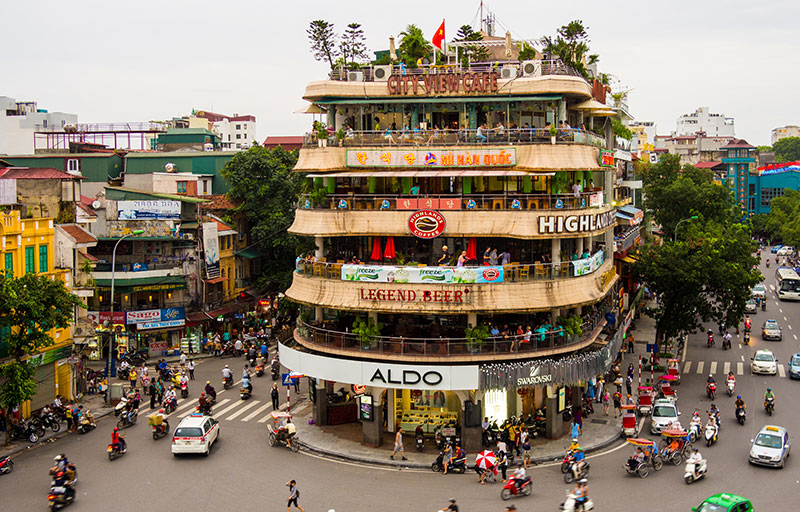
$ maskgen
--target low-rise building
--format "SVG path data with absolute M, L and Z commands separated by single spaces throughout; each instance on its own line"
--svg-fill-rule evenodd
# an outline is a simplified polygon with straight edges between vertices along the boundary
M 779 127 L 772 130 L 771 135 L 771 144 L 775 144 L 779 140 L 789 137 L 800 137 L 800 126 L 794 125 L 786 125 L 788 126 Z
M 742 210 L 752 214 L 756 209 L 755 186 L 750 182 L 751 174 L 755 174 L 755 167 L 757 148 L 751 145 L 742 139 L 735 139 L 721 149 L 727 153 L 720 161 L 727 167 L 726 183 L 733 189 L 736 201 Z
M 256 135 L 256 120 L 255 116 L 249 115 L 240 115 L 236 112 L 232 116 L 206 111 L 195 111 L 194 116 L 208 120 L 211 125 L 210 129 L 220 136 L 220 145 L 222 149 L 233 150 L 246 149 L 250 147 L 253 142 L 257 140 Z
M 0 96 L 0 154 L 34 154 L 34 133 L 41 130 L 64 132 L 65 127 L 77 124 L 78 115 L 60 112 L 51 112 L 38 108 L 37 103 L 33 101 L 21 102 L 6 96 Z
M 687 114 L 681 115 L 677 120 L 676 130 L 672 136 L 689 135 L 693 135 L 701 132 L 713 137 L 735 137 L 734 122 L 734 118 L 727 117 L 723 114 L 711 113 L 708 107 L 698 107 L 695 112 Z

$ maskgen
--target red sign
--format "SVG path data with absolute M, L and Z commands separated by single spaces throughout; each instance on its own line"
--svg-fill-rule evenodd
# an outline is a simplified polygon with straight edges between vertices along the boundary
M 399 302 L 438 302 L 463 304 L 469 293 L 469 289 L 461 290 L 425 290 L 419 291 L 408 289 L 392 289 L 388 290 L 376 288 L 359 288 L 359 299 L 361 300 Z
M 491 282 L 497 280 L 500 276 L 500 271 L 495 268 L 489 268 L 483 269 L 482 273 L 483 277 L 487 282 Z
M 442 234 L 445 228 L 445 219 L 440 213 L 434 210 L 418 210 L 409 217 L 408 224 L 411 233 L 418 238 L 429 239 L 435 238 Z

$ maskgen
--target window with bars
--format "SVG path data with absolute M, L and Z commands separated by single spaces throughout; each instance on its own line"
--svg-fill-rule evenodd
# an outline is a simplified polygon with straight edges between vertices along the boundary
M 761 205 L 766 207 L 770 206 L 771 202 L 774 198 L 780 197 L 784 195 L 784 188 L 761 188 Z

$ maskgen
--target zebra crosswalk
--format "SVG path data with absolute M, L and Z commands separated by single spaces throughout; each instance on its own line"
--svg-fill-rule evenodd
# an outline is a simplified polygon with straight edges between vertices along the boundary
M 717 374 L 719 368 L 721 367 L 721 375 L 726 375 L 732 371 L 737 375 L 744 375 L 746 369 L 749 374 L 749 367 L 746 368 L 744 362 L 733 362 L 726 361 L 721 364 L 715 361 L 708 362 L 702 361 L 687 361 L 683 363 L 682 374 L 688 374 L 693 373 L 697 375 L 705 373 Z M 777 364 L 777 375 L 784 378 L 788 376 L 785 365 Z

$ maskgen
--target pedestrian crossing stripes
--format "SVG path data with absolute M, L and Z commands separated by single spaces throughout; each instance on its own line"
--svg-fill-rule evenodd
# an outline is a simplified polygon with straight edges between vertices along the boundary
M 227 421 L 232 421 L 236 420 L 244 422 L 248 422 L 258 417 L 258 423 L 266 423 L 271 417 L 272 403 L 264 403 L 260 400 L 251 399 L 248 401 L 243 401 L 236 397 L 220 399 L 213 407 L 214 411 L 212 415 L 215 419 L 223 419 Z M 194 413 L 198 401 L 190 398 L 183 401 L 178 408 L 167 416 L 182 419 Z M 158 404 L 154 410 L 147 407 L 139 407 L 139 414 L 144 415 L 149 414 L 160 409 Z M 280 406 L 281 411 L 288 407 L 284 401 Z
M 690 361 L 687 362 L 686 363 L 685 362 L 683 374 L 684 372 L 685 374 L 690 372 L 692 366 L 692 362 Z
M 730 371 L 730 362 L 725 361 L 723 367 L 723 373 L 727 375 Z
M 229 416 L 224 419 L 229 421 L 233 420 L 249 409 L 261 402 L 257 400 L 253 400 L 248 404 L 241 408 Z
M 697 363 L 697 368 L 696 372 L 697 374 L 701 374 L 703 371 L 704 366 L 704 362 L 702 361 L 701 361 Z
M 241 421 L 245 422 L 249 421 L 260 414 L 266 411 L 266 410 L 272 406 L 268 403 L 260 407 L 242 419 Z
M 717 362 L 715 361 L 710 363 L 710 367 L 709 372 L 713 374 L 715 374 L 717 370 Z
M 785 369 L 783 365 L 778 365 L 777 367 L 778 373 L 780 377 L 786 377 L 786 374 Z
M 737 362 L 737 373 L 738 375 L 742 375 L 743 374 L 743 370 L 744 364 L 741 362 Z
M 721 366 L 716 360 L 708 363 L 709 369 L 707 373 L 716 374 L 719 367 L 720 366 L 722 367 L 722 374 L 727 375 L 734 367 L 734 363 L 725 361 Z M 683 374 L 688 374 L 692 372 L 692 368 L 696 366 L 695 374 L 699 375 L 702 374 L 706 364 L 704 361 L 695 362 L 691 361 L 684 362 Z M 735 375 L 744 375 L 745 371 L 745 363 L 741 362 L 735 362 Z M 784 365 L 778 364 L 777 367 L 777 375 L 784 378 L 788 376 Z

